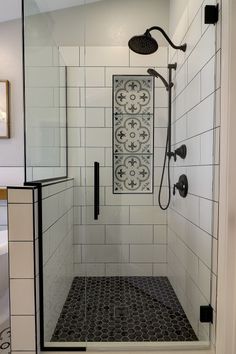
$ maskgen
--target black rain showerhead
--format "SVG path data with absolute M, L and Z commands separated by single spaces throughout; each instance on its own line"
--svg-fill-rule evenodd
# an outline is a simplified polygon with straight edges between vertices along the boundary
M 130 39 L 128 43 L 130 49 L 136 53 L 138 54 L 147 55 L 152 54 L 157 51 L 158 47 L 158 45 L 157 41 L 153 38 L 149 32 L 150 31 L 146 31 L 143 35 L 135 36 Z
M 167 91 L 169 90 L 170 86 L 163 76 L 156 71 L 156 70 L 150 68 L 150 69 L 147 70 L 148 74 L 154 77 L 159 78 L 160 78 L 163 83 L 165 86 Z M 173 83 L 171 83 L 171 88 L 173 85 Z
M 158 44 L 156 40 L 151 36 L 150 32 L 153 30 L 157 30 L 161 32 L 171 46 L 176 49 L 179 49 L 185 52 L 187 47 L 186 43 L 180 46 L 176 46 L 170 39 L 163 29 L 157 26 L 154 26 L 150 28 L 146 30 L 146 31 L 143 35 L 135 36 L 130 39 L 128 43 L 129 48 L 136 53 L 139 54 L 145 55 L 152 54 L 157 51 L 158 47 Z

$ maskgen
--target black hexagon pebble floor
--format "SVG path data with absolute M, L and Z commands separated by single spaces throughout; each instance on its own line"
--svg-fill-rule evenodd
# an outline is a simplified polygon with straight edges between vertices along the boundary
M 60 316 L 51 340 L 53 342 L 136 342 L 149 341 L 196 341 L 198 340 L 183 310 L 167 277 L 76 277 L 73 281 L 70 291 Z

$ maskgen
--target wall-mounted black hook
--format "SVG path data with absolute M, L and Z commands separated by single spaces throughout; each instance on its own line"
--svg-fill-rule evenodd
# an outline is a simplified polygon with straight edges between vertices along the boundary
M 218 22 L 219 18 L 219 4 L 215 5 L 206 5 L 205 8 L 205 14 L 204 23 L 207 24 L 214 24 L 214 25 Z
M 173 195 L 177 194 L 176 193 L 176 189 L 178 190 L 181 197 L 186 198 L 186 197 L 188 193 L 188 180 L 186 175 L 182 175 L 179 177 L 179 181 L 175 184 L 174 183 L 173 191 Z

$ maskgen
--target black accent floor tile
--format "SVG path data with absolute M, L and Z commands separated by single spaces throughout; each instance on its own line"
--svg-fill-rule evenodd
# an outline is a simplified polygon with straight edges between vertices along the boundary
M 76 277 L 73 281 L 69 294 L 61 313 L 53 335 L 50 341 L 57 342 L 111 342 L 118 341 L 122 342 L 153 341 L 196 341 L 198 340 L 183 310 L 167 277 Z

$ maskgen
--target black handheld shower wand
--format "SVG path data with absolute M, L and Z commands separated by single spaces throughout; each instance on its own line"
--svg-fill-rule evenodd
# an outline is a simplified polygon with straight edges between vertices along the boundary
M 172 153 L 171 148 L 171 135 L 172 113 L 171 107 L 172 99 L 172 88 L 174 85 L 172 81 L 172 70 L 176 70 L 178 64 L 168 64 L 168 83 L 163 76 L 153 69 L 147 69 L 148 74 L 160 79 L 165 86 L 168 93 L 168 119 L 167 134 L 163 167 L 160 184 L 158 196 L 158 202 L 161 209 L 164 210 L 168 209 L 171 199 L 171 191 L 170 170 L 170 161 L 173 156 L 175 161 L 178 154 L 182 158 L 186 157 L 187 150 L 185 145 L 183 145 Z M 166 165 L 167 163 L 168 186 L 168 200 L 165 206 L 162 204 L 161 197 L 164 179 Z

